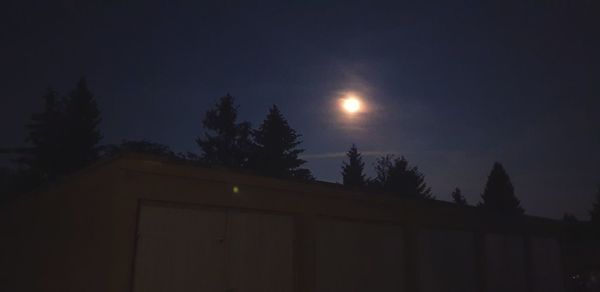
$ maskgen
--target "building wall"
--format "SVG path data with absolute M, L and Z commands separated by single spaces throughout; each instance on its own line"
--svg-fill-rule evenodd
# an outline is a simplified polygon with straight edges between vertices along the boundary
M 556 276 L 562 274 L 562 264 L 561 253 L 559 243 L 555 238 L 545 238 L 535 237 L 531 239 L 531 246 L 532 276 L 533 292 L 555 292 L 564 291 L 563 279 Z
M 317 222 L 315 263 L 316 291 L 326 292 L 363 291 L 403 291 L 406 286 L 404 272 L 405 266 L 403 230 L 401 226 L 387 223 L 362 221 L 355 221 L 327 218 L 319 218 Z
M 8 236 L 0 245 L 2 254 L 0 291 L 174 291 L 196 291 L 200 289 L 233 289 L 239 291 L 497 291 L 507 286 L 497 279 L 506 279 L 523 291 L 534 292 L 534 279 L 541 279 L 560 272 L 560 267 L 542 271 L 539 265 L 530 264 L 532 255 L 547 254 L 558 257 L 552 243 L 538 243 L 530 238 L 553 238 L 557 232 L 550 221 L 528 217 L 518 219 L 487 217 L 474 208 L 457 208 L 449 204 L 400 200 L 353 192 L 327 185 L 295 183 L 169 163 L 142 156 L 128 156 L 83 172 L 51 190 L 18 202 L 2 212 L 2 226 Z M 514 271 L 504 269 L 508 258 L 524 265 L 524 278 L 509 278 Z
M 485 238 L 485 261 L 486 292 L 501 292 L 505 291 L 524 292 L 528 291 L 527 266 L 526 268 L 527 261 L 524 238 L 520 236 L 497 234 L 487 234 Z
M 478 291 L 476 242 L 474 233 L 466 231 L 446 230 L 422 230 L 419 233 L 419 282 L 422 292 L 453 291 L 473 292 Z
M 121 240 L 115 238 L 117 230 L 125 226 L 130 227 L 127 236 L 133 236 L 134 222 L 114 217 L 116 209 L 110 195 L 113 191 L 112 174 L 94 169 L 67 179 L 46 190 L 42 190 L 3 208 L 0 212 L 0 229 L 3 235 L 0 241 L 0 291 L 108 291 L 114 288 L 123 290 L 126 286 L 115 282 L 116 273 L 129 272 L 112 263 L 115 258 L 130 253 L 120 250 Z

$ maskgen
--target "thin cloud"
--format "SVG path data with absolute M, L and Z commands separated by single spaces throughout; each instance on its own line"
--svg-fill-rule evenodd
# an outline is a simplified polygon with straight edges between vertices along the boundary
M 324 153 L 320 153 L 310 154 L 301 155 L 300 158 L 305 159 L 326 159 L 341 158 L 346 156 L 346 152 L 328 152 Z M 360 153 L 363 157 L 382 156 L 390 154 L 394 154 L 392 155 L 398 154 L 394 151 L 365 151 Z

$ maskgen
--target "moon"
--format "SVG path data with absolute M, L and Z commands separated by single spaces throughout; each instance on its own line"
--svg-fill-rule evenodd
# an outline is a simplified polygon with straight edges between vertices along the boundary
M 360 111 L 362 106 L 361 102 L 357 97 L 353 96 L 349 96 L 343 99 L 341 104 L 344 111 L 351 114 L 356 113 Z

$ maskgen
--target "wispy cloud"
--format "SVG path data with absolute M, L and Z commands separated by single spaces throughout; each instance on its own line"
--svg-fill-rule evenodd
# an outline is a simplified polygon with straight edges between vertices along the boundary
M 345 157 L 346 156 L 346 152 L 327 152 L 325 153 L 318 153 L 301 155 L 300 158 L 305 159 L 329 159 Z M 381 156 L 389 154 L 397 155 L 396 151 L 362 151 L 361 154 L 363 157 L 380 156 Z

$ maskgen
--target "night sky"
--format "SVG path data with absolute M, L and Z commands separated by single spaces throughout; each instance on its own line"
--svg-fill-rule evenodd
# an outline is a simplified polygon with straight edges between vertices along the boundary
M 309 167 L 320 181 L 341 181 L 340 164 L 349 145 L 355 142 L 365 157 L 370 174 L 374 158 L 388 152 L 403 156 L 420 168 L 438 199 L 449 200 L 453 187 L 460 187 L 470 204 L 477 203 L 494 160 L 503 163 L 528 214 L 560 218 L 565 211 L 586 219 L 600 176 L 600 10 L 596 1 L 518 1 L 522 4 L 449 1 L 445 3 L 422 1 L 409 2 L 299 1 L 254 2 L 214 1 L 112 1 L 10 1 L 2 4 L 0 58 L 0 147 L 24 146 L 25 126 L 31 113 L 41 109 L 43 92 L 50 84 L 63 93 L 73 88 L 80 76 L 86 77 L 103 113 L 103 143 L 114 143 L 126 139 L 145 139 L 170 145 L 175 151 L 199 151 L 193 140 L 204 131 L 200 125 L 205 111 L 227 92 L 235 96 L 240 106 L 240 117 L 257 126 L 275 102 L 294 128 L 302 134 Z M 340 113 L 336 100 L 345 92 L 354 92 L 362 97 L 369 110 L 351 120 Z

